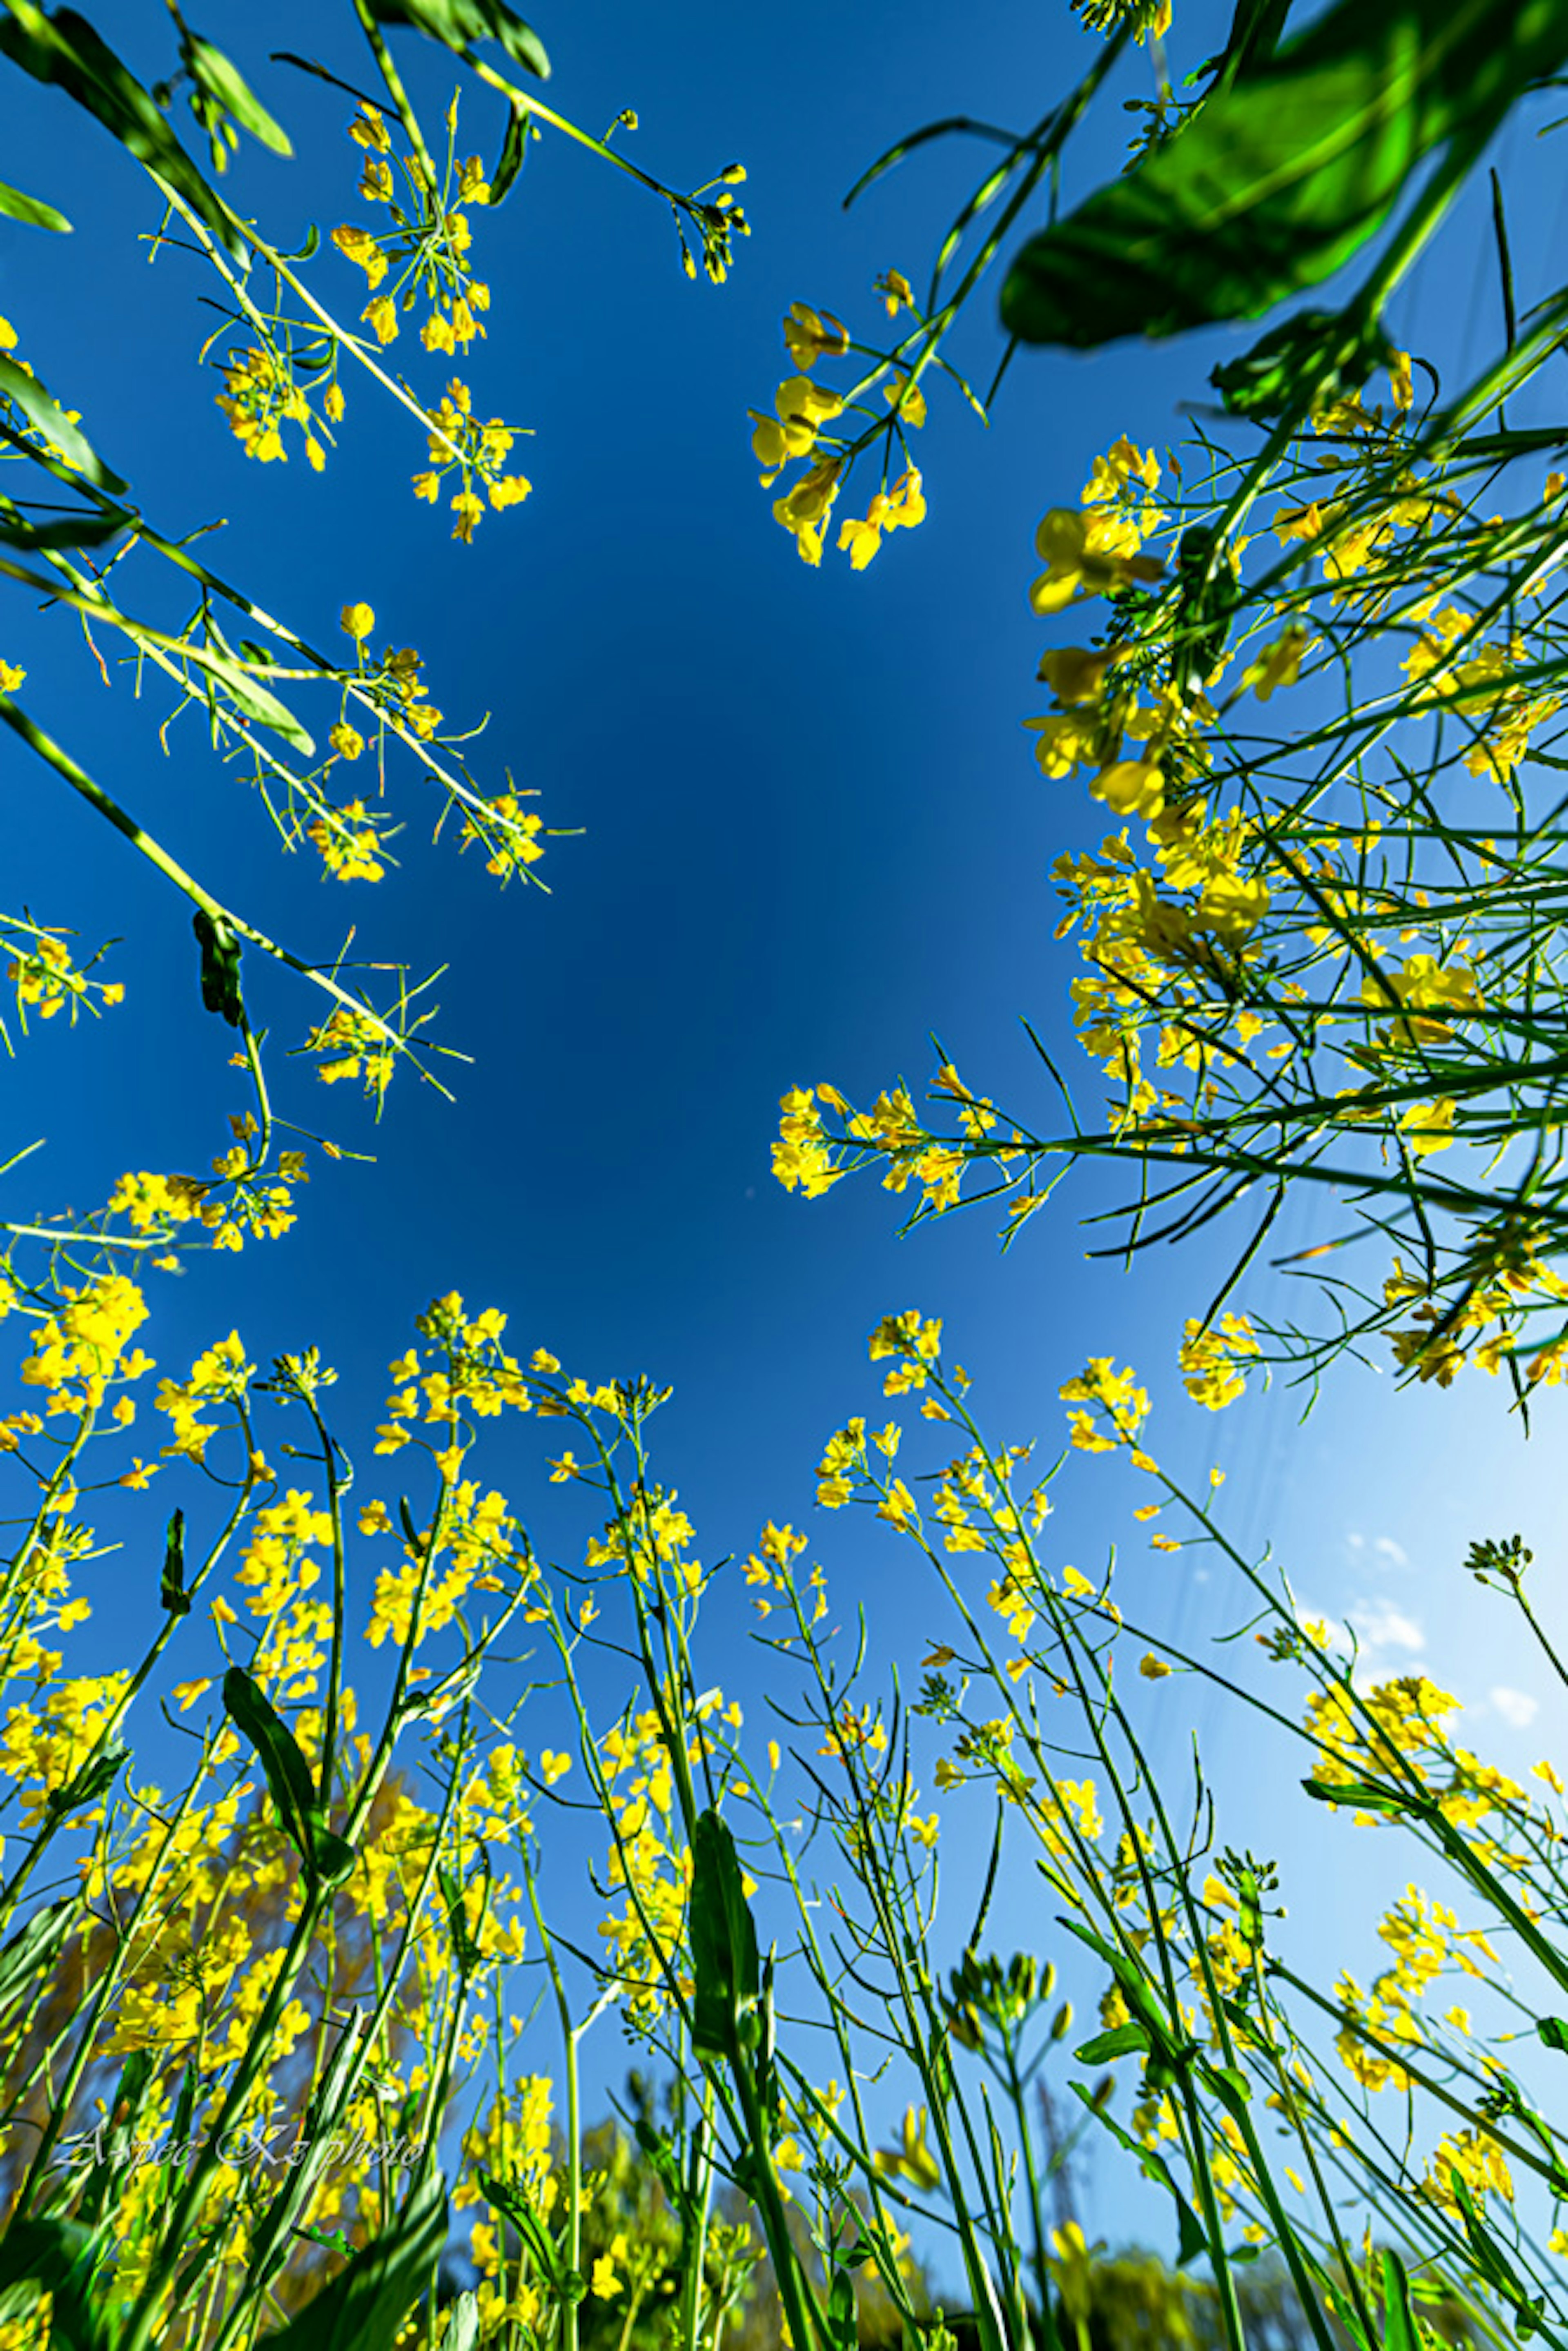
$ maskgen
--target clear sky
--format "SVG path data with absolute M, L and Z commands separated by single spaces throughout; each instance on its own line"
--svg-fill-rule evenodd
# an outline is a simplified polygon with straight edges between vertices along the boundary
M 1207 1301 L 1217 1256 L 1087 1264 L 1071 1183 L 1004 1260 L 984 1210 L 896 1238 L 896 1205 L 868 1179 L 809 1207 L 771 1182 L 768 1153 L 784 1089 L 830 1077 L 853 1097 L 930 1074 L 932 1030 L 977 1086 L 1046 1116 L 1019 1014 L 1067 1051 L 1070 948 L 1053 944 L 1050 861 L 1098 832 L 1079 786 L 1041 782 L 1023 731 L 1043 636 L 1025 601 L 1040 512 L 1075 500 L 1092 456 L 1123 432 L 1163 446 L 1237 335 L 1017 361 L 988 431 L 954 398 L 934 397 L 924 452 L 929 518 L 855 578 L 841 559 L 804 568 L 758 487 L 746 417 L 789 371 L 778 320 L 800 298 L 871 328 L 877 271 L 919 273 L 980 162 L 976 149 L 931 150 L 844 217 L 841 193 L 882 146 L 956 108 L 1010 124 L 1039 113 L 1093 53 L 1062 6 L 1009 0 L 962 16 L 933 0 L 775 10 L 582 0 L 541 28 L 557 65 L 551 99 L 594 129 L 636 107 L 635 153 L 678 184 L 743 160 L 753 234 L 723 290 L 685 282 L 661 206 L 556 141 L 537 148 L 507 208 L 475 224 L 495 309 L 469 375 L 480 408 L 529 424 L 530 500 L 459 548 L 404 486 L 423 451 L 403 423 L 360 392 L 328 472 L 246 468 L 196 367 L 205 284 L 178 254 L 146 266 L 132 240 L 154 224 L 141 177 L 63 100 L 5 74 L 6 175 L 71 214 L 68 241 L 0 225 L 0 305 L 40 371 L 167 531 L 232 517 L 216 564 L 322 643 L 349 600 L 374 605 L 379 636 L 419 647 L 442 709 L 491 719 L 473 764 L 494 790 L 508 768 L 555 825 L 582 827 L 541 868 L 552 892 L 498 891 L 404 778 L 402 865 L 376 888 L 339 886 L 278 857 L 261 810 L 183 720 L 165 758 L 122 671 L 106 692 L 66 625 L 8 609 L 0 654 L 27 664 L 36 714 L 218 893 L 306 953 L 329 956 L 354 921 L 361 952 L 450 968 L 437 988 L 456 1102 L 401 1083 L 378 1130 L 292 1068 L 293 1108 L 377 1161 L 314 1170 L 296 1233 L 160 1283 L 148 1344 L 171 1367 L 237 1322 L 256 1359 L 316 1340 L 340 1369 L 339 1422 L 364 1427 L 420 1307 L 454 1287 L 596 1377 L 643 1369 L 675 1386 L 663 1463 L 709 1557 L 749 1549 L 765 1517 L 810 1524 L 835 1583 L 906 1667 L 937 1617 L 897 1547 L 813 1516 L 811 1471 L 827 1433 L 876 1401 L 863 1342 L 879 1316 L 913 1303 L 943 1316 L 1003 1436 L 1059 1439 L 1058 1387 L 1092 1352 L 1132 1359 L 1156 1394 L 1160 1455 L 1198 1477 L 1218 1461 L 1243 1546 L 1272 1541 L 1311 1604 L 1359 1616 L 1385 1667 L 1423 1666 L 1479 1709 L 1473 1741 L 1516 1771 L 1550 1748 L 1548 1688 L 1459 1565 L 1471 1536 L 1523 1531 L 1548 1594 L 1563 1569 L 1561 1401 L 1548 1397 L 1526 1447 L 1498 1383 L 1396 1395 L 1386 1370 L 1344 1365 L 1311 1417 L 1281 1389 L 1213 1420 L 1185 1403 L 1172 1368 L 1180 1320 Z M 217 1028 L 202 1013 L 185 908 L 8 739 L 4 904 L 124 945 L 125 1007 L 73 1036 L 42 1030 L 7 1068 L 10 1141 L 48 1144 L 5 1182 L 5 1215 L 99 1199 L 125 1167 L 202 1168 L 241 1102 Z M 1155 1751 L 1177 1772 L 1194 1728 L 1231 1810 L 1223 1834 L 1279 1851 L 1305 1950 L 1365 1970 L 1372 1907 L 1399 1889 L 1407 1865 L 1264 1774 L 1251 1728 L 1172 1681 Z M 265 58 L 286 47 L 341 63 L 336 12 L 305 0 L 256 9 L 212 0 L 201 17 L 292 131 L 298 161 L 245 155 L 231 184 L 283 236 L 358 215 L 344 99 Z M 1091 1462 L 1063 1484 L 1061 1554 L 1087 1567 L 1123 1541 L 1123 1605 L 1187 1639 L 1234 1617 L 1233 1594 L 1134 1541 L 1125 1489 Z M 1391 321 L 1403 340 L 1459 365 L 1496 332 L 1483 214 L 1473 210 Z M 1519 131 L 1509 161 L 1524 259 L 1549 250 L 1564 217 L 1552 154 Z M 146 1623 L 153 1563 L 131 1553 L 105 1566 L 92 1636 L 112 1658 Z M 108 0 L 95 19 L 145 73 L 162 69 L 161 10 Z M 1129 123 L 1109 104 L 1069 171 L 1069 193 L 1115 168 Z M 1142 2207 L 1103 2158 L 1095 2218 L 1113 2235 Z M 264 982 L 257 999 L 283 1039 L 316 1017 L 298 994 Z M 1062 1938 L 1023 1896 L 998 1933 L 1049 1953 Z M 399 51 L 434 112 L 452 78 L 434 49 Z M 1179 4 L 1182 62 L 1197 62 L 1222 14 Z M 998 348 L 988 309 L 964 344 L 982 383 Z M 350 316 L 358 280 L 330 254 L 318 268 Z M 497 124 L 476 104 L 459 148 L 495 149 Z M 737 1653 L 716 1670 L 759 1690 L 758 1666 Z M 1322 1230 L 1293 1210 L 1281 1251 Z

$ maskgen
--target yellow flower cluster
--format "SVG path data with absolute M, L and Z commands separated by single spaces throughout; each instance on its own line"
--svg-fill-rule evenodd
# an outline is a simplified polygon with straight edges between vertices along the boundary
M 79 969 L 73 962 L 67 940 L 69 935 L 59 930 L 40 928 L 28 921 L 0 915 L 0 948 L 11 947 L 5 975 L 15 989 L 17 1011 L 25 1033 L 30 1010 L 43 1019 L 52 1019 L 64 1009 L 72 1024 L 82 1008 L 92 1011 L 124 1001 L 124 984 L 94 980 L 89 975 L 99 956 Z M 18 684 L 24 673 L 11 672 Z
M 875 438 L 886 437 L 883 479 L 863 518 L 845 518 L 836 545 L 850 555 L 852 569 L 863 570 L 878 552 L 885 532 L 917 526 L 927 514 L 921 473 L 908 459 L 906 433 L 925 423 L 925 399 L 915 374 L 894 357 L 888 357 L 847 395 L 813 382 L 810 372 L 821 357 L 842 358 L 852 350 L 849 329 L 832 315 L 796 301 L 782 321 L 783 338 L 798 372 L 778 385 L 772 413 L 750 410 L 753 453 L 761 466 L 760 486 L 770 489 L 785 468 L 799 461 L 805 469 L 773 504 L 774 518 L 794 537 L 800 558 L 818 567 L 832 507 L 857 454 Z M 838 437 L 822 444 L 823 430 L 879 383 L 891 414 L 870 424 L 852 442 Z M 913 299 L 906 281 L 893 271 L 878 281 L 890 318 Z M 894 440 L 906 460 L 890 487 Z
M 1243 1395 L 1246 1383 L 1245 1362 L 1260 1355 L 1260 1344 L 1249 1317 L 1227 1311 L 1215 1322 L 1202 1326 L 1195 1317 L 1187 1319 L 1178 1361 L 1187 1393 L 1195 1401 L 1211 1411 L 1221 1410 Z
M 522 502 L 531 492 L 531 484 L 524 475 L 502 472 L 518 430 L 497 417 L 482 423 L 473 413 L 471 391 L 455 376 L 433 416 L 428 439 L 429 467 L 412 477 L 415 497 L 434 504 L 449 474 L 455 468 L 462 479 L 449 504 L 455 518 L 452 537 L 468 544 L 486 510 L 476 484 L 483 484 L 491 507 L 499 510 Z
M 474 278 L 469 256 L 473 232 L 462 205 L 487 206 L 491 192 L 479 157 L 450 162 L 440 190 L 432 183 L 421 159 L 395 151 L 384 113 L 373 104 L 362 103 L 348 134 L 365 153 L 358 190 L 365 203 L 386 206 L 391 226 L 379 234 L 351 224 L 334 230 L 331 242 L 344 257 L 363 270 L 371 298 L 361 316 L 382 347 L 397 340 L 400 312 L 409 310 L 422 293 L 430 306 L 420 334 L 424 350 L 450 354 L 486 334 L 479 319 L 490 307 L 490 288 Z M 397 197 L 394 165 L 407 190 L 402 202 Z M 394 276 L 390 291 L 379 291 L 390 270 Z M 455 99 L 449 116 L 449 130 L 455 131 Z

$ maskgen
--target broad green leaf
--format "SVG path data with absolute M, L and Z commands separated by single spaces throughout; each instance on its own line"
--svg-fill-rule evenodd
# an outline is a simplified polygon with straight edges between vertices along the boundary
M 200 36 L 189 35 L 182 45 L 183 58 L 200 89 L 241 128 L 279 155 L 291 156 L 294 152 L 287 133 L 253 93 L 242 74 L 224 52 Z
M 0 182 L 0 214 L 23 223 L 59 234 L 72 233 L 72 224 L 53 206 Z
M 730 1831 L 717 1813 L 710 1808 L 697 1817 L 692 1842 L 693 1867 L 689 1910 L 689 1934 L 695 1981 L 693 2045 L 699 2055 L 737 2057 L 744 2043 L 743 2026 L 754 2017 L 759 1991 L 759 1965 L 756 1930 L 743 1890 L 742 1876 Z
M 352 1871 L 356 1858 L 353 1846 L 329 1828 L 326 1815 L 317 1798 L 313 1775 L 294 1735 L 248 1674 L 231 1667 L 224 1678 L 224 1700 L 231 1719 L 256 1749 L 281 1822 L 310 1876 L 332 1886 L 340 1883 Z
M 34 374 L 8 357 L 0 354 L 0 392 L 40 431 L 64 461 L 99 487 L 116 496 L 124 493 L 128 486 L 102 464 L 77 423 L 69 418 Z
M 1072 2053 L 1076 2060 L 1090 2065 L 1102 2065 L 1126 2054 L 1145 2053 L 1149 2047 L 1149 2037 L 1145 2027 L 1138 2021 L 1130 2021 L 1093 2037 Z
M 1421 160 L 1445 143 L 1479 148 L 1529 83 L 1568 59 L 1568 12 L 1558 0 L 1343 0 L 1268 62 L 1205 101 L 1187 127 L 1124 178 L 1098 191 L 1067 218 L 1028 241 L 1009 272 L 1000 301 L 1004 328 L 1025 341 L 1092 348 L 1128 334 L 1163 336 L 1218 320 L 1255 317 L 1341 267 L 1381 225 Z
M 549 78 L 550 68 L 547 53 L 534 30 L 501 0 L 370 0 L 371 14 L 382 24 L 406 26 L 423 33 L 459 55 L 472 44 L 486 39 L 496 40 L 515 64 L 541 79 Z
M 1537 2030 L 1539 2038 L 1547 2047 L 1560 2051 L 1568 2051 L 1568 2022 L 1554 2016 L 1538 2018 Z
M 840 2267 L 834 2271 L 825 2314 L 827 2337 L 834 2351 L 855 2351 L 858 2341 L 855 2295 L 852 2277 L 847 2268 Z
M 344 2269 L 282 2329 L 261 2338 L 274 2351 L 383 2351 L 393 2342 L 410 2311 L 431 2286 L 449 2226 L 444 2177 L 432 2171 L 416 2185 L 390 2227 L 351 2258 Z
M 6 0 L 7 14 L 0 22 L 0 51 L 39 81 L 57 85 L 109 130 L 134 158 L 190 207 L 237 260 L 248 261 L 248 247 L 236 222 L 177 141 L 152 97 L 86 19 L 68 7 L 48 16 L 31 0 Z

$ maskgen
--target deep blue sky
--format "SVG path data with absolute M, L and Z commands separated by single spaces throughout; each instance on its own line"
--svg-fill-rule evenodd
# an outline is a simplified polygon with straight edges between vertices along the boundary
M 1516 1771 L 1552 1745 L 1509 1695 L 1550 1696 L 1458 1565 L 1472 1534 L 1524 1531 L 1546 1592 L 1562 1564 L 1559 1402 L 1547 1400 L 1527 1448 L 1495 1383 L 1396 1396 L 1389 1378 L 1346 1364 L 1307 1424 L 1284 1391 L 1213 1420 L 1186 1405 L 1171 1370 L 1180 1319 L 1207 1302 L 1216 1259 L 1143 1258 L 1132 1275 L 1085 1263 L 1071 1185 L 1005 1260 L 983 1212 L 896 1239 L 894 1204 L 869 1181 L 809 1207 L 770 1181 L 768 1152 L 784 1088 L 830 1077 L 855 1097 L 930 1071 L 929 1030 L 986 1092 L 1042 1108 L 1019 1014 L 1062 1040 L 1070 949 L 1051 944 L 1051 859 L 1099 831 L 1077 786 L 1042 784 L 1022 730 L 1043 635 L 1025 601 L 1039 513 L 1076 497 L 1092 455 L 1124 431 L 1163 445 L 1236 336 L 1017 362 L 988 432 L 955 398 L 935 398 L 924 451 L 930 518 L 854 578 L 841 558 L 803 568 L 758 487 L 746 417 L 789 371 L 778 319 L 798 298 L 871 329 L 877 271 L 921 272 L 982 151 L 933 150 L 844 217 L 839 198 L 870 157 L 906 130 L 957 108 L 1009 122 L 1039 113 L 1093 53 L 1064 9 L 1006 0 L 956 22 L 946 5 L 648 10 L 602 0 L 539 24 L 557 65 L 550 99 L 593 128 L 636 106 L 635 153 L 677 184 L 744 160 L 754 234 L 723 290 L 684 281 L 661 206 L 557 141 L 538 147 L 507 208 L 475 219 L 491 335 L 465 370 L 480 406 L 535 428 L 518 454 L 535 495 L 463 549 L 405 487 L 423 452 L 405 423 L 351 382 L 349 426 L 327 472 L 246 466 L 195 365 L 204 280 L 176 255 L 148 270 L 132 240 L 154 223 L 141 176 L 65 102 L 5 72 L 6 175 L 71 214 L 73 239 L 0 232 L 0 304 L 34 362 L 167 531 L 233 517 L 210 560 L 326 643 L 345 601 L 369 600 L 382 637 L 420 647 L 442 709 L 492 719 L 475 772 L 538 790 L 548 822 L 584 827 L 543 866 L 553 893 L 496 890 L 475 856 L 427 840 L 435 804 L 402 778 L 402 867 L 378 888 L 342 888 L 280 858 L 261 810 L 183 722 L 166 760 L 122 674 L 106 693 L 67 623 L 8 609 L 0 653 L 29 665 L 31 707 L 211 887 L 307 954 L 329 955 L 353 920 L 365 953 L 450 966 L 439 1033 L 474 1056 L 451 1104 L 403 1084 L 378 1132 L 292 1067 L 282 1100 L 378 1161 L 316 1172 L 296 1234 L 162 1283 L 148 1343 L 170 1368 L 237 1322 L 256 1358 L 316 1340 L 341 1370 L 340 1422 L 379 1413 L 384 1365 L 431 1295 L 455 1287 L 594 1376 L 643 1368 L 676 1386 L 663 1456 L 710 1558 L 749 1548 L 764 1517 L 810 1520 L 813 1464 L 828 1432 L 876 1400 L 863 1340 L 879 1315 L 915 1302 L 943 1316 L 1003 1436 L 1057 1437 L 1057 1388 L 1090 1353 L 1132 1357 L 1157 1393 L 1156 1449 L 1197 1476 L 1219 1460 L 1239 1537 L 1275 1542 L 1308 1601 L 1381 1625 L 1385 1666 L 1421 1664 L 1480 1707 L 1474 1742 Z M 8 1138 L 49 1144 L 5 1185 L 6 1214 L 99 1198 L 124 1167 L 202 1167 L 242 1101 L 198 992 L 185 908 L 9 740 L 4 903 L 99 937 L 122 934 L 126 1007 L 72 1036 L 44 1029 L 9 1069 Z M 231 184 L 282 238 L 361 215 L 342 99 L 265 60 L 269 47 L 348 59 L 321 0 L 255 12 L 216 0 L 202 15 L 294 133 L 297 162 L 246 155 Z M 1159 1756 L 1178 1770 L 1193 1727 L 1232 1806 L 1224 1834 L 1277 1846 L 1309 1938 L 1318 1870 L 1371 1906 L 1403 1885 L 1404 1859 L 1280 1801 L 1247 1727 L 1168 1682 Z M 1231 1596 L 1137 1541 L 1114 1475 L 1083 1464 L 1062 1487 L 1061 1555 L 1085 1564 L 1124 1540 L 1124 1604 L 1188 1637 L 1234 1616 Z M 1453 365 L 1479 358 L 1496 331 L 1482 214 L 1454 226 L 1436 274 L 1396 306 L 1395 330 Z M 823 1561 L 905 1665 L 938 1619 L 899 1551 L 838 1524 L 821 1531 Z M 1554 152 L 1517 131 L 1508 161 L 1525 268 L 1563 222 Z M 117 0 L 95 18 L 147 76 L 165 68 L 162 10 Z M 1113 103 L 1085 137 L 1068 193 L 1115 168 L 1128 125 Z M 120 1569 L 105 1570 L 93 1633 L 111 1656 L 131 1637 Z M 404 67 L 436 116 L 452 79 L 436 51 L 403 46 Z M 259 992 L 282 1040 L 317 1016 L 299 990 Z M 1367 1971 L 1367 1926 L 1345 1924 L 1309 1948 Z M 1196 63 L 1221 13 L 1185 8 L 1176 57 Z M 983 305 L 962 346 L 982 382 L 998 346 Z M 319 280 L 352 317 L 361 281 L 329 254 Z M 1021 1905 L 1002 1932 L 1050 1950 L 1056 1930 Z M 495 150 L 496 118 L 475 103 L 459 147 Z M 519 1448 L 510 1490 L 528 1511 L 534 1447 Z M 1103 2163 L 1102 2226 L 1132 2209 Z M 444 372 L 404 340 L 395 355 L 432 388 Z M 721 1655 L 713 1671 L 751 1685 L 755 1667 Z M 1281 1249 L 1316 1237 L 1297 1210 Z

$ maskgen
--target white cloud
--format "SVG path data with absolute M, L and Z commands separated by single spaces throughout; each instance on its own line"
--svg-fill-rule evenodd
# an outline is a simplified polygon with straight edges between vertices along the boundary
M 1374 1547 L 1379 1555 L 1396 1567 L 1404 1568 L 1409 1564 L 1407 1554 L 1402 1546 L 1391 1537 L 1380 1536 L 1376 1540 Z
M 1394 1649 L 1419 1652 L 1426 1647 L 1426 1637 L 1420 1624 L 1385 1595 L 1371 1599 L 1359 1599 L 1345 1614 L 1360 1642 L 1364 1663 L 1368 1651 Z
M 1521 1731 L 1530 1727 L 1539 1711 L 1541 1702 L 1531 1695 L 1505 1687 L 1495 1687 L 1489 1693 L 1490 1702 L 1510 1727 Z

